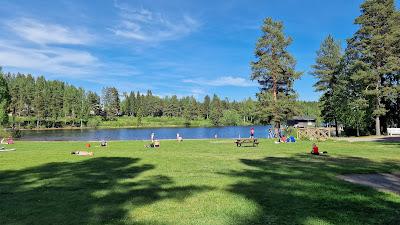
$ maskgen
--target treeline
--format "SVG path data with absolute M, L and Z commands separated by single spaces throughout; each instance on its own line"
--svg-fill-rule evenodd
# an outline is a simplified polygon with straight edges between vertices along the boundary
M 85 90 L 59 80 L 47 80 L 42 76 L 36 77 L 19 73 L 15 74 L 8 73 L 4 75 L 10 95 L 10 99 L 8 107 L 8 112 L 11 116 L 10 124 L 20 127 L 33 128 L 48 128 L 96 126 L 103 120 L 114 120 L 121 116 L 135 117 L 138 121 L 131 126 L 140 125 L 142 117 L 180 117 L 185 118 L 186 124 L 190 126 L 190 121 L 200 118 L 210 120 L 213 125 L 228 125 L 251 124 L 256 123 L 255 112 L 256 102 L 249 98 L 243 101 L 230 101 L 226 99 L 221 99 L 217 95 L 205 96 L 202 103 L 191 96 L 179 98 L 175 96 L 160 97 L 152 94 L 150 90 L 145 94 L 137 92 L 121 93 L 114 87 L 107 87 L 103 88 L 101 96 L 94 92 Z
M 120 93 L 116 87 L 107 87 L 103 88 L 101 95 L 57 80 L 46 80 L 43 76 L 35 77 L 31 75 L 6 73 L 4 76 L 10 97 L 7 112 L 11 115 L 9 125 L 19 128 L 49 128 L 72 127 L 96 127 L 104 121 L 116 120 L 121 116 L 132 117 L 132 126 L 141 126 L 142 118 L 147 117 L 171 117 L 171 121 L 175 117 L 184 118 L 186 126 L 190 126 L 193 120 L 209 120 L 211 125 L 240 125 L 257 124 L 261 122 L 257 112 L 258 103 L 250 98 L 242 101 L 230 101 L 226 98 L 222 100 L 218 95 L 206 96 L 201 102 L 192 96 L 179 98 L 175 96 L 158 97 L 149 90 L 145 94 L 140 92 Z M 318 102 L 299 102 L 302 115 L 319 116 Z

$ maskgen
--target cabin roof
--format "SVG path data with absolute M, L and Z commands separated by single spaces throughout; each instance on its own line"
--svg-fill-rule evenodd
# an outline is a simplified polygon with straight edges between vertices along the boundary
M 316 121 L 316 118 L 307 116 L 296 116 L 291 119 L 291 120 L 306 121 Z

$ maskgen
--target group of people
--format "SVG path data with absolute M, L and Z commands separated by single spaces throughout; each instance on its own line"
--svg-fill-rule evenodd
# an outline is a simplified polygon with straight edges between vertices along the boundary
M 288 139 L 285 135 L 284 136 L 280 130 L 278 130 L 278 134 L 279 138 L 278 139 L 275 143 L 281 143 L 296 142 L 296 139 L 292 136 L 291 135 Z M 160 147 L 160 141 L 156 139 L 155 138 L 155 134 L 153 131 L 150 136 L 151 142 L 149 145 L 145 145 L 145 147 L 152 148 L 156 148 Z M 74 151 L 70 153 L 74 155 L 85 156 L 93 156 L 94 154 L 93 152 L 83 151 Z M 326 150 L 321 153 L 320 154 L 318 146 L 315 143 L 312 145 L 312 149 L 310 153 L 314 155 L 327 154 Z M 102 139 L 100 143 L 100 147 L 105 147 L 108 145 L 106 140 Z M 182 135 L 181 137 L 179 133 L 176 134 L 176 139 L 179 143 L 183 141 Z M 255 130 L 253 127 L 250 130 L 250 138 L 254 138 Z M 268 137 L 271 138 L 276 136 L 273 134 L 271 129 L 269 129 L 269 133 Z M 7 144 L 11 144 L 14 143 L 11 137 L 7 139 Z M 5 143 L 4 137 L 1 141 L 2 144 Z M 90 147 L 90 144 L 86 144 L 86 147 Z
M 93 151 L 73 151 L 69 154 L 73 155 L 82 156 L 92 156 L 94 155 Z M 100 142 L 100 147 L 107 147 L 108 145 L 107 141 L 104 139 L 103 138 Z M 86 148 L 91 148 L 91 144 L 89 143 L 87 143 L 85 144 Z
M 160 147 L 160 141 L 156 139 L 155 138 L 155 134 L 156 133 L 152 132 L 150 137 L 151 141 L 152 142 L 148 145 L 145 145 L 145 147 L 150 148 L 156 148 Z

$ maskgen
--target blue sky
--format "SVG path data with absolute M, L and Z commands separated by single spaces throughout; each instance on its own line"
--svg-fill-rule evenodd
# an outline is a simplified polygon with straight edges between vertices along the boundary
M 193 95 L 201 100 L 206 94 L 215 94 L 237 100 L 255 96 L 258 89 L 257 84 L 249 80 L 251 71 L 249 65 L 252 60 L 255 44 L 260 34 L 260 27 L 265 17 L 271 17 L 284 22 L 286 34 L 294 39 L 290 50 L 297 60 L 297 70 L 305 72 L 295 86 L 301 100 L 317 100 L 319 96 L 312 87 L 315 81 L 309 73 L 310 67 L 314 62 L 315 54 L 322 40 L 329 34 L 345 43 L 345 39 L 350 37 L 357 28 L 352 22 L 360 14 L 359 7 L 361 0 L 265 0 L 255 1 L 235 0 L 191 1 L 159 0 L 145 1 L 101 0 L 91 1 L 69 0 L 49 1 L 41 0 L 2 0 L 0 6 L 0 63 L 4 71 L 30 73 L 34 75 L 43 75 L 49 79 L 60 79 L 75 85 L 99 92 L 103 86 L 114 86 L 123 91 L 145 91 L 150 88 L 153 93 L 162 96 L 175 94 L 179 96 Z

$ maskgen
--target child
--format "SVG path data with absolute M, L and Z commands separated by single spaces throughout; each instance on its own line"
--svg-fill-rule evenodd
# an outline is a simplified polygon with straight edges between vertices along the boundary
M 312 146 L 311 154 L 315 155 L 319 155 L 319 150 L 316 144 L 314 142 Z
M 312 150 L 311 149 L 311 154 L 316 155 L 320 155 L 319 150 L 319 149 L 315 143 L 313 143 Z M 327 154 L 328 152 L 327 151 L 323 151 L 322 154 Z
M 254 135 L 255 131 L 253 127 L 250 129 L 250 138 L 254 138 Z

